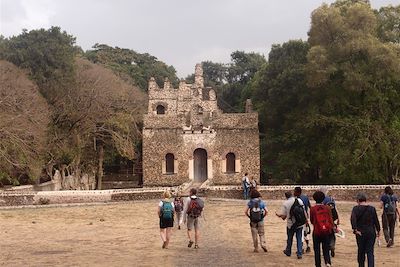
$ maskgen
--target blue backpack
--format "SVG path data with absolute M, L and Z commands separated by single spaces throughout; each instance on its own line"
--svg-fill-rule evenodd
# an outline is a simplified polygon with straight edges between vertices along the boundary
M 163 201 L 162 200 L 163 204 L 161 208 L 161 218 L 164 219 L 169 219 L 167 220 L 173 219 L 174 211 L 173 206 L 172 208 L 172 203 L 167 201 Z

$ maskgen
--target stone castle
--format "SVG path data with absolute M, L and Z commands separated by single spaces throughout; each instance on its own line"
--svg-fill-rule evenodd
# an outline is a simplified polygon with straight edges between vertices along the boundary
M 194 84 L 187 84 L 181 80 L 178 89 L 173 88 L 166 78 L 163 88 L 159 88 L 154 78 L 150 79 L 148 87 L 149 102 L 148 107 L 148 113 L 144 115 L 143 136 L 143 186 L 174 186 L 191 182 L 199 184 L 206 182 L 210 185 L 239 185 L 245 172 L 249 174 L 249 178 L 254 178 L 259 182 L 260 170 L 259 134 L 258 127 L 258 114 L 252 111 L 250 100 L 246 101 L 246 113 L 224 113 L 218 108 L 216 94 L 212 88 L 204 86 L 203 70 L 201 65 L 197 64 L 195 70 L 195 79 Z

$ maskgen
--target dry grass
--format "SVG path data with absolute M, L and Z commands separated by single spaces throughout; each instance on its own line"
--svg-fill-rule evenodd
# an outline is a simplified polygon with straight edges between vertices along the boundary
M 285 223 L 274 215 L 275 210 L 279 209 L 280 201 L 268 201 L 270 214 L 266 224 L 266 233 L 268 253 L 253 253 L 250 232 L 247 219 L 243 214 L 245 201 L 222 201 L 208 199 L 206 203 L 205 219 L 202 223 L 202 238 L 199 251 L 187 248 L 186 230 L 174 230 L 172 242 L 167 250 L 162 250 L 156 213 L 157 201 L 134 202 L 99 206 L 88 206 L 53 208 L 0 210 L 0 240 L 1 244 L 0 265 L 7 266 L 276 266 L 313 266 L 313 253 L 305 255 L 301 261 L 294 256 L 288 258 L 282 254 L 286 240 Z M 342 220 L 342 227 L 347 235 L 345 239 L 338 239 L 336 256 L 333 260 L 333 266 L 356 266 L 356 246 L 354 237 L 350 232 L 349 219 L 352 203 L 339 203 Z M 376 247 L 376 266 L 400 266 L 399 235 L 400 230 L 397 226 L 396 240 L 394 248 Z

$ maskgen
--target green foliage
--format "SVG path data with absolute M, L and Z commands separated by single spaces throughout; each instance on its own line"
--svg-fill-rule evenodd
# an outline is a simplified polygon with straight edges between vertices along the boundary
M 64 90 L 66 90 L 73 80 L 74 72 L 73 64 L 75 55 L 78 49 L 74 47 L 75 38 L 63 31 L 58 27 L 51 27 L 50 29 L 30 30 L 32 31 L 23 30 L 22 34 L 6 39 L 0 39 L 0 57 L 15 64 L 20 67 L 29 70 L 31 78 L 37 83 L 43 96 L 51 103 L 55 101 L 57 97 L 65 94 Z
M 216 91 L 218 98 L 217 98 L 219 107 L 226 112 L 240 112 L 244 110 L 244 102 L 251 94 L 251 89 L 249 83 L 257 72 L 266 61 L 263 55 L 253 52 L 247 53 L 243 51 L 236 51 L 231 54 L 231 63 L 225 64 L 208 61 L 202 62 L 204 76 L 205 86 L 212 86 Z M 186 78 L 186 82 L 194 82 L 194 75 L 192 74 Z
M 147 53 L 141 54 L 129 49 L 124 49 L 116 47 L 114 48 L 104 44 L 95 44 L 92 50 L 88 50 L 85 54 L 86 58 L 95 63 L 103 64 L 105 66 L 111 69 L 125 80 L 133 79 L 135 85 L 141 88 L 142 90 L 147 91 L 147 84 L 150 77 L 154 77 L 159 85 L 163 84 L 165 77 L 169 79 L 176 88 L 179 82 L 179 81 L 176 75 L 176 70 L 171 66 L 166 65 L 164 62 L 160 61 L 155 57 Z
M 259 70 L 252 82 L 254 103 L 260 113 L 261 131 L 265 136 L 261 143 L 267 154 L 262 156 L 262 164 L 264 171 L 272 173 L 273 177 L 283 179 L 289 178 L 300 183 L 390 183 L 399 178 L 400 163 L 399 159 L 400 143 L 398 124 L 400 116 L 400 55 L 395 35 L 396 8 L 388 7 L 374 13 L 367 1 L 346 1 L 336 1 L 331 7 L 325 4 L 313 12 L 308 42 L 292 41 L 272 47 L 268 64 Z
M 378 33 L 378 37 L 384 42 L 390 42 L 400 44 L 400 5 L 395 6 L 388 6 L 380 8 L 379 11 L 376 11 L 377 16 L 378 20 L 378 27 L 377 29 Z

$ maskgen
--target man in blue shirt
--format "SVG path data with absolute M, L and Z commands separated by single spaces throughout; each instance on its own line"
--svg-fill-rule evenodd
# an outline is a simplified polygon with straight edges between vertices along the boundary
M 264 218 L 267 214 L 267 210 L 265 202 L 261 200 L 261 194 L 255 189 L 250 192 L 250 200 L 247 205 L 245 212 L 246 216 L 249 217 L 250 221 L 251 232 L 253 241 L 254 248 L 254 252 L 258 252 L 258 236 L 259 236 L 262 250 L 263 249 L 265 253 L 267 251 L 265 238 L 264 225 Z
M 307 195 L 302 194 L 302 190 L 301 187 L 295 187 L 295 189 L 294 190 L 299 197 L 302 201 L 303 202 L 305 211 L 307 215 L 307 219 L 309 220 L 310 216 L 309 212 L 310 208 L 310 203 L 309 199 Z M 305 252 L 308 253 L 311 251 L 309 244 L 309 234 L 308 229 L 311 229 L 308 227 L 310 227 L 308 223 L 305 226 L 304 224 L 303 231 L 302 242 L 306 241 L 306 248 Z

